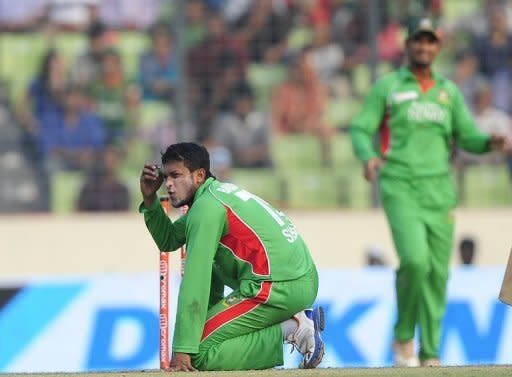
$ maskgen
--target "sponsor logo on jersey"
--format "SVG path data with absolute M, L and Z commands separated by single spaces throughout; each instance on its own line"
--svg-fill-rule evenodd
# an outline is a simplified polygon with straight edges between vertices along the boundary
M 449 103 L 450 101 L 449 95 L 448 94 L 446 90 L 442 89 L 439 92 L 438 96 L 438 100 L 440 103 L 445 105 Z
M 417 91 L 410 90 L 412 91 L 409 91 L 394 93 L 391 96 L 391 103 L 393 104 L 397 104 L 415 99 L 416 99 L 420 96 L 419 95 Z
M 227 296 L 223 301 L 223 306 L 228 307 L 240 302 L 242 299 L 241 297 L 237 296 Z
M 421 122 L 426 122 L 443 123 L 446 117 L 446 113 L 442 106 L 436 103 L 430 102 L 418 102 L 414 101 L 410 106 L 408 110 L 407 117 L 408 121 Z

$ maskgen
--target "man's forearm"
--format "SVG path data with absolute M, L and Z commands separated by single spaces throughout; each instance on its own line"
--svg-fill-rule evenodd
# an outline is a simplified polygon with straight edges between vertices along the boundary
M 156 194 L 151 195 L 153 196 L 148 197 L 144 197 L 143 199 L 144 207 L 148 209 L 151 208 L 155 200 L 157 200 L 157 198 Z

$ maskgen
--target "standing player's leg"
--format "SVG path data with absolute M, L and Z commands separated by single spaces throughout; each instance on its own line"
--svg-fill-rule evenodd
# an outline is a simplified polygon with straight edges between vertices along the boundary
M 429 266 L 429 251 L 426 226 L 421 208 L 417 204 L 416 193 L 407 180 L 393 180 L 386 178 L 381 180 L 380 185 L 382 202 L 388 221 L 396 250 L 400 263 L 396 278 L 397 319 L 394 330 L 395 346 L 395 364 L 403 366 L 413 366 L 417 364 L 412 341 L 415 334 L 415 328 L 418 322 L 418 306 L 421 300 L 423 283 L 427 277 Z
M 316 296 L 318 285 L 316 270 L 315 273 L 296 281 L 284 282 L 268 282 L 243 284 L 238 291 L 234 292 L 209 310 L 207 321 L 205 325 L 199 353 L 193 356 L 193 365 L 200 370 L 231 370 L 264 369 L 283 364 L 283 332 L 281 324 L 289 319 L 295 314 L 311 306 Z
M 428 220 L 428 228 L 431 259 L 430 263 L 431 267 L 428 278 L 425 282 L 423 289 L 422 301 L 419 306 L 420 350 L 420 359 L 424 362 L 437 364 L 439 356 L 439 346 L 441 334 L 441 327 L 446 305 L 446 299 L 447 283 L 449 272 L 449 266 L 453 242 L 454 226 L 453 216 L 450 209 L 442 209 L 429 212 Z

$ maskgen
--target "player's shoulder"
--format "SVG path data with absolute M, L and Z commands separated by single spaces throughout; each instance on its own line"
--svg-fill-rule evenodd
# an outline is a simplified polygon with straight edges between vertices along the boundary
M 218 181 L 213 181 L 198 198 L 195 199 L 193 204 L 189 212 L 190 215 L 204 217 L 216 216 L 225 212 L 225 209 L 222 203 L 219 199 L 214 193 L 215 189 L 218 185 Z
M 400 83 L 401 77 L 400 70 L 395 70 L 384 74 L 378 77 L 372 87 L 372 91 L 376 94 L 386 97 L 393 88 Z
M 214 200 L 224 205 L 229 202 L 229 198 L 233 196 L 232 195 L 240 190 L 238 186 L 232 183 L 224 182 L 216 180 L 209 185 L 208 189 L 209 197 Z
M 446 91 L 452 94 L 459 94 L 460 90 L 457 84 L 453 81 L 443 76 L 438 76 L 437 80 Z
M 396 70 L 394 70 L 383 74 L 377 78 L 374 85 L 380 87 L 388 87 L 392 85 L 396 82 L 400 80 L 402 75 L 400 69 Z

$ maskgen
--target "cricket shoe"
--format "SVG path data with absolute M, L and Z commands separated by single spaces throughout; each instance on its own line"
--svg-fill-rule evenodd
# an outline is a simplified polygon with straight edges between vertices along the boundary
M 298 325 L 297 329 L 291 334 L 290 334 L 286 340 L 289 343 L 303 355 L 303 359 L 298 368 L 305 369 L 309 369 L 316 368 L 322 360 L 324 353 L 324 345 L 321 334 L 325 327 L 324 313 L 322 307 L 318 307 L 313 309 L 306 309 L 293 316 Z
M 396 341 L 393 343 L 394 363 L 394 367 L 416 367 L 421 366 L 418 357 L 414 353 L 414 345 L 412 340 L 409 341 L 401 342 Z
M 440 367 L 441 365 L 440 360 L 437 358 L 428 358 L 430 359 L 421 360 L 421 366 L 426 367 Z

